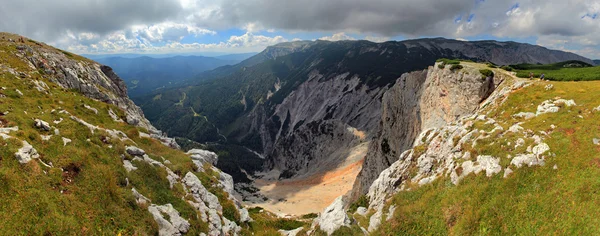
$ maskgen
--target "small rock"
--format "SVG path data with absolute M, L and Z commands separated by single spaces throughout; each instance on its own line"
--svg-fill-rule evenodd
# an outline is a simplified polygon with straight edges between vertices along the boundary
M 553 86 L 555 85 L 549 84 L 545 86 L 545 90 L 547 91 L 552 89 L 555 87 Z
M 50 125 L 46 122 L 39 119 L 35 119 L 35 127 L 36 127 L 42 130 L 46 131 L 50 131 L 51 129 Z
M 514 117 L 528 119 L 534 118 L 536 115 L 534 113 L 528 112 L 522 112 L 518 113 L 512 116 Z
M 553 167 L 554 170 L 558 170 L 558 167 L 556 163 Z
M 508 166 L 505 170 L 503 178 L 507 178 L 509 175 L 513 173 L 513 172 Z
M 593 138 L 593 140 L 592 140 L 594 145 L 600 145 L 600 138 Z
M 123 160 L 123 165 L 127 172 L 128 172 L 132 171 L 137 170 L 137 166 L 136 168 L 129 160 Z
M 299 228 L 292 230 L 278 230 L 279 233 L 284 236 L 296 236 L 299 232 L 303 230 L 303 227 L 299 227 Z
M 151 200 L 141 194 L 134 188 L 132 188 L 132 191 L 133 195 L 136 199 L 136 203 L 142 205 L 144 205 L 151 202 Z
M 145 151 L 137 147 L 133 146 L 127 146 L 126 149 L 126 151 L 129 155 L 134 156 L 142 157 L 143 156 L 146 154 Z
M 23 94 L 19 89 L 15 89 L 16 92 L 21 96 L 23 96 Z
M 539 157 L 541 155 L 550 150 L 549 146 L 545 143 L 541 143 L 534 147 L 533 146 L 533 151 L 532 149 L 533 154 Z
M 51 139 L 52 135 L 40 135 L 41 139 L 44 141 L 49 141 Z
M 189 222 L 181 217 L 176 209 L 170 204 L 160 206 L 152 204 L 154 205 L 149 206 L 148 210 L 152 215 L 158 225 L 159 229 L 159 235 L 181 235 L 187 233 L 190 227 Z M 168 215 L 168 220 L 163 217 L 163 214 Z
M 356 213 L 362 216 L 365 216 L 367 214 L 368 210 L 367 208 L 363 207 L 358 207 L 356 211 Z
M 66 146 L 67 144 L 72 142 L 72 140 L 64 137 L 62 137 L 63 142 L 63 146 Z
M 84 107 L 87 109 L 92 111 L 96 114 L 98 114 L 98 110 L 97 109 L 90 106 L 86 104 L 84 104 Z

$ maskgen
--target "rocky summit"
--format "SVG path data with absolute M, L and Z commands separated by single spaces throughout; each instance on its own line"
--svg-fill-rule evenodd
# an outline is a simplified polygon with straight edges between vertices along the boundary
M 467 42 L 437 38 L 378 43 L 363 41 L 297 41 L 275 45 L 238 64 L 208 71 L 175 86 L 135 100 L 142 108 L 129 99 L 126 85 L 110 67 L 19 35 L 0 33 L 0 211 L 2 234 L 97 235 L 369 235 L 577 234 L 594 235 L 600 231 L 593 216 L 600 215 L 597 192 L 600 175 L 600 99 L 600 82 L 587 72 L 597 70 L 589 59 L 573 54 L 520 43 L 488 41 Z M 540 71 L 547 73 L 550 81 L 538 78 Z

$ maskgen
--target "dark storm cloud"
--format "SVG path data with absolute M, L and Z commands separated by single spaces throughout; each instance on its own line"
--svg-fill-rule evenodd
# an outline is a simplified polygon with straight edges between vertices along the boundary
M 446 26 L 453 24 L 452 19 L 461 14 L 468 14 L 476 4 L 476 0 L 447 0 L 443 1 L 433 0 L 374 0 L 370 1 L 358 0 L 314 0 L 294 1 L 272 0 L 246 0 L 244 1 L 221 1 L 217 9 L 197 18 L 196 23 L 210 27 L 215 25 L 224 24 L 242 25 L 248 22 L 257 22 L 268 28 L 309 31 L 327 31 L 350 30 L 361 32 L 377 33 L 383 35 L 438 33 L 448 30 Z
M 0 31 L 7 31 L 26 35 L 44 40 L 54 40 L 67 30 L 78 32 L 87 32 L 99 34 L 104 34 L 116 30 L 122 29 L 132 24 L 160 22 L 175 16 L 182 11 L 178 0 L 107 0 L 103 1 L 95 0 L 55 0 L 51 1 L 29 0 L 3 0 L 0 4 Z

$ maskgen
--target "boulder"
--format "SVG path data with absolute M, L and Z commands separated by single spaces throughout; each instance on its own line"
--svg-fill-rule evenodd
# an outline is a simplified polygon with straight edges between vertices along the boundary
M 358 207 L 356 211 L 356 213 L 362 216 L 366 216 L 367 212 L 368 214 L 368 209 L 364 207 Z
M 344 208 L 345 202 L 344 204 L 343 196 L 340 196 L 329 206 L 321 213 L 319 217 L 315 219 L 315 223 L 324 231 L 329 235 L 330 235 L 338 229 L 343 226 L 349 226 L 351 222 L 350 218 L 348 217 Z
M 51 129 L 51 128 L 48 122 L 43 121 L 39 119 L 35 119 L 35 127 L 41 130 L 46 131 L 50 131 Z
M 284 236 L 295 236 L 301 231 L 305 228 L 302 227 L 297 228 L 292 230 L 278 230 L 279 233 Z
M 128 172 L 132 171 L 137 170 L 137 166 L 136 168 L 129 160 L 123 160 L 123 165 L 127 172 Z
M 159 206 L 154 204 L 150 206 L 149 205 L 148 210 L 152 215 L 154 219 L 157 223 L 159 227 L 159 236 L 177 236 L 185 234 L 189 231 L 190 225 L 188 221 L 179 216 L 179 212 L 170 204 Z M 163 217 L 163 214 L 168 215 L 168 220 Z
M 208 163 L 212 165 L 216 165 L 218 160 L 218 155 L 213 152 L 208 151 L 199 149 L 192 149 L 187 152 L 188 156 L 189 154 L 193 160 L 197 160 L 203 163 Z
M 40 157 L 36 149 L 31 146 L 27 141 L 23 141 L 23 147 L 22 147 L 14 154 L 17 159 L 21 164 L 25 164 L 32 160 L 32 159 L 36 159 Z
M 127 146 L 126 149 L 126 151 L 129 155 L 134 156 L 142 157 L 143 156 L 146 154 L 145 151 L 137 147 L 133 146 Z

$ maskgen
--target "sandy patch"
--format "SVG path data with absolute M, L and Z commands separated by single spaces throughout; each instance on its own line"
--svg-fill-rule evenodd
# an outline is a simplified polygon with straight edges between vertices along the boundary
M 368 147 L 368 143 L 364 143 L 354 148 L 343 164 L 333 170 L 325 171 L 306 177 L 299 178 L 280 181 L 266 180 L 270 178 L 257 179 L 254 184 L 264 196 L 268 197 L 270 200 L 264 203 L 252 204 L 248 204 L 251 206 L 259 206 L 265 209 L 278 214 L 300 215 L 320 212 L 334 201 L 338 197 L 346 193 L 351 190 L 354 182 L 362 166 Z M 269 174 L 264 176 L 271 176 Z

